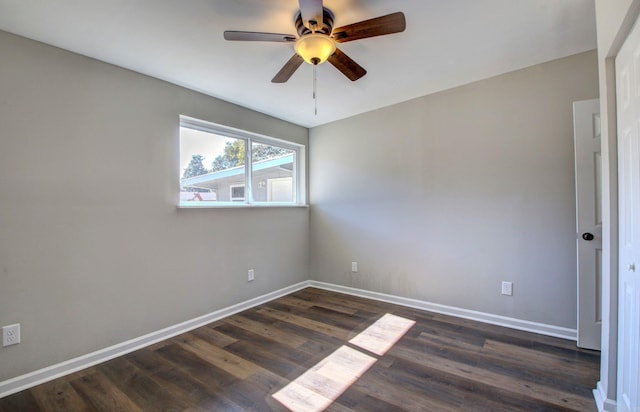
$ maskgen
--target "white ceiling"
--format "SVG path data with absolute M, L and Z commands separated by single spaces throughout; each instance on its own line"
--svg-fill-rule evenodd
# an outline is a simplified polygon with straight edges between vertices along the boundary
M 293 19 L 298 7 L 296 0 L 0 0 L 0 29 L 146 74 L 307 127 L 311 127 L 535 64 L 594 49 L 596 45 L 594 0 L 324 0 L 324 5 L 335 13 L 335 27 L 399 11 L 406 14 L 407 26 L 406 32 L 340 44 L 339 48 L 369 71 L 367 75 L 355 82 L 350 81 L 328 63 L 318 66 L 318 114 L 314 116 L 314 103 L 312 97 L 312 66 L 304 64 L 286 84 L 272 84 L 270 80 L 293 54 L 292 43 L 228 42 L 223 39 L 223 30 L 260 31 L 295 34 Z

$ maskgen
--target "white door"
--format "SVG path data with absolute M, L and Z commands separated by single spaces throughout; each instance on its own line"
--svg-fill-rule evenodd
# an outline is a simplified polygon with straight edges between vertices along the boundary
M 601 285 L 602 227 L 601 204 L 602 195 L 601 188 L 601 149 L 600 126 L 599 99 L 574 102 L 574 137 L 575 159 L 577 247 L 578 345 L 579 347 L 597 350 L 601 350 Z
M 617 399 L 618 411 L 640 411 L 640 360 L 639 356 L 640 344 L 640 266 L 640 243 L 640 146 L 639 142 L 640 124 L 640 30 L 637 23 L 623 45 L 616 59 L 617 124 L 618 128 L 619 229 L 618 356 Z

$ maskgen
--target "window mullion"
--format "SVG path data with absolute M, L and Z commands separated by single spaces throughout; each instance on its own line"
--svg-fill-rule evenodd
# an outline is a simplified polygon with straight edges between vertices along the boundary
M 252 166 L 251 162 L 252 156 L 252 143 L 251 139 L 245 139 L 245 204 L 253 204 L 254 202 L 253 198 L 252 181 Z
M 293 193 L 292 201 L 295 203 L 299 203 L 299 195 L 300 191 L 298 185 L 298 180 L 299 172 L 298 168 L 299 163 L 297 157 L 297 151 L 293 151 L 293 164 L 294 166 L 292 172 L 292 183 Z

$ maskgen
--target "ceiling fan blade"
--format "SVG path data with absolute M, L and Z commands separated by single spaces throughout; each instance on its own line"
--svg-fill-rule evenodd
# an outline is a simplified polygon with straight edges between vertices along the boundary
M 368 72 L 363 68 L 339 49 L 336 49 L 335 53 L 329 57 L 328 61 L 348 78 L 353 81 L 355 81 L 361 78 Z
M 259 32 L 237 31 L 225 31 L 224 36 L 225 40 L 234 41 L 253 41 L 276 42 L 295 42 L 297 38 L 293 35 L 288 34 L 268 33 Z
M 283 83 L 287 82 L 292 75 L 300 66 L 305 60 L 297 54 L 295 54 L 282 68 L 275 76 L 271 81 L 273 83 Z
M 312 24 L 308 22 L 314 22 L 320 27 L 322 27 L 323 21 L 323 0 L 299 0 L 300 10 L 303 22 L 306 27 L 312 29 Z
M 406 28 L 406 22 L 404 13 L 400 12 L 396 12 L 391 14 L 355 23 L 337 28 L 333 30 L 332 36 L 336 42 L 341 43 L 366 38 L 395 33 L 404 31 Z

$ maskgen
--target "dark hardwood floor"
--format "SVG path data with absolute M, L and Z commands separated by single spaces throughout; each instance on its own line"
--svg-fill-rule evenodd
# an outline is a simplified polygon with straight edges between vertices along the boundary
M 332 411 L 542 411 L 551 410 L 596 411 L 591 390 L 595 387 L 599 372 L 599 353 L 577 349 L 574 342 L 529 333 L 312 288 L 309 288 L 121 357 L 1 399 L 0 411 L 268 411 L 288 410 L 272 396 L 342 347 L 356 350 L 375 362 L 361 376 L 343 387 L 344 392 L 326 409 Z M 349 341 L 373 324 L 387 312 L 416 322 L 400 340 L 381 357 L 353 345 Z M 319 383 L 320 391 L 327 390 L 327 379 Z

